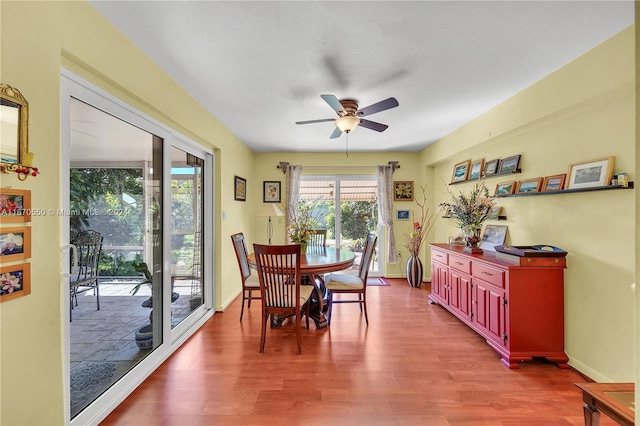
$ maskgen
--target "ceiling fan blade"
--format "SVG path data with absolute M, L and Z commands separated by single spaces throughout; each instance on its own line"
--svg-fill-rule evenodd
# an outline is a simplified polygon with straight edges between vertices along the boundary
M 357 112 L 358 116 L 366 116 L 396 107 L 400 104 L 398 102 L 393 96 L 384 100 L 361 109 Z
M 330 139 L 334 139 L 340 137 L 342 133 L 342 132 L 337 126 L 332 134 L 331 133 Z
M 327 118 L 329 119 L 318 119 L 314 120 L 298 121 L 294 124 L 306 124 L 324 122 L 333 122 L 336 120 L 332 118 Z
M 339 113 L 343 111 L 344 111 L 342 104 L 340 102 L 335 95 L 331 95 L 325 94 L 320 96 L 322 97 L 321 98 L 325 100 L 335 111 Z
M 361 119 L 359 126 L 360 126 L 373 130 L 380 132 L 382 132 L 388 128 L 388 125 L 379 123 L 364 119 Z

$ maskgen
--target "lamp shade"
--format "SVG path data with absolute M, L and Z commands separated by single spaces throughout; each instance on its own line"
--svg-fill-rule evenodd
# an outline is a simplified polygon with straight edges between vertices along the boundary
M 343 132 L 348 133 L 354 129 L 354 128 L 360 124 L 360 118 L 350 115 L 346 115 L 336 119 L 336 126 Z
M 260 217 L 277 217 L 286 215 L 282 212 L 282 211 L 278 206 L 277 204 L 273 203 L 264 203 L 262 209 L 258 212 L 257 216 Z

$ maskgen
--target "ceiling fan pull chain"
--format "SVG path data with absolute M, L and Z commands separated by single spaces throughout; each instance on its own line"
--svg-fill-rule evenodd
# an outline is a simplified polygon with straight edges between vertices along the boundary
M 346 156 L 348 159 L 348 150 L 349 134 L 351 132 L 347 132 L 346 135 Z

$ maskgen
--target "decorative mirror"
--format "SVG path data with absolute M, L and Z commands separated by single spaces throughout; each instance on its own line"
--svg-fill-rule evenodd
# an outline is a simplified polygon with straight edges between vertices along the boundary
M 28 103 L 18 90 L 6 84 L 0 84 L 0 121 L 1 126 L 0 139 L 0 163 L 20 164 L 24 161 L 28 152 Z

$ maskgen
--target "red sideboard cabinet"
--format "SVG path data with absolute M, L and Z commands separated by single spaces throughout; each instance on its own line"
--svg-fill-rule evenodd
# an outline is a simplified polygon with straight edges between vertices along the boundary
M 486 339 L 487 343 L 501 356 L 501 362 L 509 368 L 519 368 L 519 362 L 542 356 L 566 369 L 568 358 L 564 351 L 564 271 L 566 263 L 565 257 L 522 258 L 519 265 L 497 259 L 495 252 L 485 250 L 483 254 L 468 254 L 463 251 L 464 247 L 445 244 L 430 244 L 432 250 L 431 259 L 431 292 L 428 297 L 429 303 L 441 305 Z

